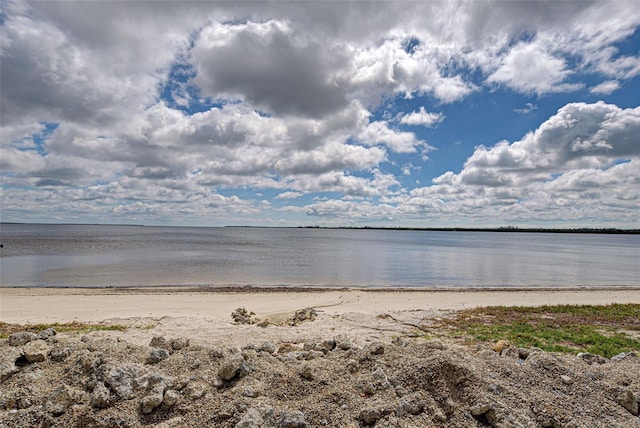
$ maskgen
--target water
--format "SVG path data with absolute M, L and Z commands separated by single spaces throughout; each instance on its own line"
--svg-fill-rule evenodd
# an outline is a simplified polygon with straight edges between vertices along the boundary
M 131 226 L 25 225 L 2 224 L 1 228 L 0 287 L 31 287 L 50 286 L 81 287 L 183 285 L 269 285 L 413 287 L 548 286 L 640 286 L 640 235 L 405 231 L 248 228 L 188 228 Z

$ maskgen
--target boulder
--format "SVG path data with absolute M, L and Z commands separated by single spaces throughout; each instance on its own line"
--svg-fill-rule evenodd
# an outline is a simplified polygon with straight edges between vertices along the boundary
M 74 389 L 67 385 L 62 385 L 53 391 L 46 404 L 46 409 L 54 415 L 61 415 L 67 411 L 72 405 L 82 402 L 82 392 Z
M 244 358 L 239 354 L 233 354 L 225 358 L 220 367 L 218 371 L 218 376 L 225 381 L 229 381 L 236 377 L 241 377 L 248 373 L 249 369 L 246 363 Z
M 55 336 L 57 333 L 55 329 L 53 328 L 47 328 L 39 333 L 37 337 L 38 337 L 38 339 L 46 340 L 51 337 Z
M 111 403 L 113 399 L 110 391 L 103 382 L 97 382 L 90 396 L 90 405 L 95 408 L 103 408 L 108 407 Z
M 29 363 L 40 362 L 44 361 L 51 351 L 51 347 L 47 343 L 47 342 L 41 339 L 36 339 L 25 344 L 22 348 L 23 353 L 25 357 Z
M 16 373 L 21 369 L 16 365 L 16 361 L 22 356 L 22 352 L 18 349 L 13 347 L 9 348 L 3 346 L 0 350 L 0 382 L 4 382 L 4 381 Z
M 259 403 L 259 404 L 249 409 L 235 426 L 235 428 L 263 428 L 275 426 L 275 415 L 272 407 L 264 403 Z
M 147 384 L 147 378 L 148 370 L 139 364 L 129 363 L 122 366 L 113 368 L 106 373 L 104 381 L 117 395 L 120 399 L 129 399 L 133 398 L 136 392 L 146 388 Z
M 140 409 L 143 414 L 148 414 L 161 405 L 163 400 L 165 387 L 160 384 L 153 387 L 150 393 L 141 400 Z
M 149 353 L 146 358 L 145 363 L 148 364 L 155 364 L 168 358 L 169 357 L 169 353 L 164 349 L 154 349 L 149 352 Z
M 35 333 L 29 332 L 18 332 L 11 334 L 8 338 L 8 344 L 11 346 L 21 346 L 27 343 L 37 339 L 39 337 Z

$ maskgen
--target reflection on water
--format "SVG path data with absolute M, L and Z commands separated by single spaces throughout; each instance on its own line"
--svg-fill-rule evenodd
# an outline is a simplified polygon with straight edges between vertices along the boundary
M 242 228 L 183 228 L 127 226 L 11 225 L 2 225 L 0 234 L 3 246 L 0 261 L 0 285 L 5 286 L 86 286 L 174 285 L 208 284 L 223 285 L 411 286 L 599 286 L 640 284 L 640 237 L 636 235 L 613 235 L 517 233 L 357 230 Z

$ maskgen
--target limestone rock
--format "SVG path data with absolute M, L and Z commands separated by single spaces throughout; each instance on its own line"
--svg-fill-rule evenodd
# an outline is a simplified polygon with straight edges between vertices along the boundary
M 97 408 L 103 408 L 108 407 L 111 403 L 113 399 L 111 395 L 110 390 L 105 386 L 103 382 L 97 382 L 90 396 L 90 406 Z
M 280 428 L 306 428 L 307 426 L 304 413 L 300 411 L 294 411 L 292 412 L 285 412 L 282 417 L 278 426 Z
M 576 357 L 580 358 L 590 365 L 594 363 L 601 364 L 603 364 L 607 362 L 606 358 L 603 357 L 599 355 L 592 354 L 587 352 L 588 353 L 578 353 Z
M 178 400 L 180 396 L 180 395 L 177 391 L 173 390 L 167 390 L 164 394 L 163 401 L 162 399 L 162 404 L 167 407 L 170 407 L 174 405 Z
M 317 317 L 317 312 L 312 308 L 304 308 L 306 309 L 297 310 L 292 317 L 288 321 L 289 326 L 297 326 L 306 321 L 314 321 Z
M 161 405 L 163 400 L 164 394 L 165 385 L 155 385 L 149 394 L 142 399 L 140 407 L 143 414 L 147 414 L 151 413 L 154 409 Z
M 635 394 L 631 391 L 627 389 L 619 394 L 616 398 L 617 402 L 634 416 L 638 416 L 639 412 L 639 406 L 638 399 Z
M 23 355 L 19 349 L 13 347 L 9 348 L 3 346 L 0 350 L 0 382 L 3 382 L 21 369 L 16 365 L 16 361 Z
M 383 415 L 381 410 L 376 408 L 366 408 L 361 410 L 357 418 L 360 421 L 365 425 L 374 425 Z
M 40 339 L 36 339 L 25 344 L 22 349 L 23 353 L 25 357 L 29 363 L 40 362 L 44 361 L 51 351 L 51 347 L 44 340 Z
M 149 346 L 153 347 L 154 348 L 166 349 L 170 349 L 170 345 L 168 341 L 162 336 L 154 336 L 151 341 Z
M 181 350 L 189 346 L 189 339 L 185 338 L 178 338 L 171 340 L 171 348 L 174 350 Z
M 509 348 L 510 344 L 509 341 L 505 340 L 499 340 L 494 344 L 493 349 L 494 351 L 498 353 L 503 353 L 501 352 L 508 348 Z
M 183 392 L 186 398 L 193 400 L 203 397 L 207 390 L 207 386 L 199 382 L 191 382 L 184 388 Z
M 334 341 L 336 345 L 336 348 L 342 350 L 348 350 L 352 348 L 353 346 L 349 338 L 345 335 L 340 335 L 334 336 Z
M 66 385 L 62 385 L 53 391 L 46 404 L 46 409 L 54 415 L 60 415 L 66 412 L 73 404 L 80 403 L 82 399 L 82 392 L 74 389 Z
M 370 345 L 369 346 L 369 351 L 371 355 L 380 355 L 384 354 L 385 350 L 385 348 L 384 344 L 380 343 L 374 343 Z
M 11 346 L 21 346 L 26 344 L 38 338 L 36 334 L 31 332 L 17 332 L 12 334 L 8 338 L 8 344 Z
M 249 409 L 235 426 L 235 428 L 265 428 L 275 426 L 275 415 L 272 407 L 264 403 L 260 403 L 257 405 Z
M 63 362 L 70 354 L 71 356 L 71 350 L 68 348 L 55 348 L 51 350 L 50 357 L 52 361 L 57 362 Z
M 149 352 L 149 353 L 146 358 L 145 363 L 150 364 L 155 364 L 168 358 L 169 358 L 169 353 L 164 349 L 154 349 Z
M 37 337 L 38 337 L 38 339 L 46 340 L 51 337 L 55 336 L 57 333 L 55 329 L 53 328 L 47 328 L 39 333 Z
M 229 381 L 236 377 L 236 376 L 241 377 L 245 375 L 249 370 L 243 357 L 239 354 L 232 354 L 224 360 L 218 371 L 218 376 L 225 381 Z
M 246 308 L 242 307 L 233 311 L 231 315 L 233 319 L 236 324 L 253 324 L 257 322 L 254 318 L 252 318 L 255 314 L 246 310 Z
M 142 365 L 134 363 L 128 363 L 121 366 L 113 368 L 106 373 L 104 381 L 116 393 L 119 398 L 127 400 L 133 398 L 137 392 L 144 390 L 148 387 L 149 381 L 149 371 Z
M 270 354 L 274 354 L 276 351 L 276 346 L 271 343 L 267 342 L 263 342 L 258 349 L 259 351 L 266 352 Z

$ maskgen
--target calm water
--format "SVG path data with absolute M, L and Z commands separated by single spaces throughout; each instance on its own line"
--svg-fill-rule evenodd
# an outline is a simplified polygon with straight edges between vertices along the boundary
M 595 286 L 640 285 L 640 235 L 628 235 L 405 231 L 243 228 L 187 228 L 127 226 L 1 225 L 0 286 L 60 286 L 75 287 L 153 285 L 283 285 L 419 287 L 450 286 Z

